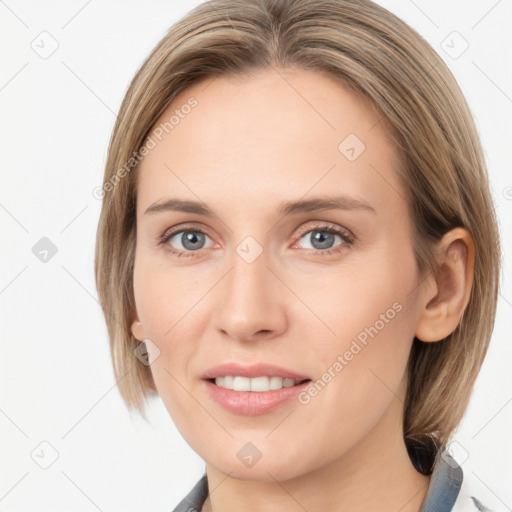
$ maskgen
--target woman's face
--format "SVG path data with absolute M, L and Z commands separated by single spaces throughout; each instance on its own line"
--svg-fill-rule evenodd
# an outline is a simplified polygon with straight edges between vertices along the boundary
M 327 76 L 310 70 L 263 70 L 252 76 L 209 79 L 181 92 L 154 127 L 148 152 L 139 168 L 137 196 L 137 240 L 134 274 L 135 311 L 132 330 L 137 339 L 149 339 L 151 370 L 157 390 L 176 425 L 187 442 L 208 464 L 236 478 L 265 480 L 293 478 L 334 461 L 402 437 L 401 426 L 406 366 L 423 299 L 412 247 L 410 218 L 403 189 L 395 172 L 399 163 L 379 115 Z M 260 364 L 277 365 L 286 374 L 309 378 L 311 382 L 266 392 L 227 390 L 206 380 L 206 374 L 239 376 L 236 386 L 281 385 L 278 378 L 248 380 L 243 369 L 214 370 L 218 365 L 232 363 L 248 368 Z M 259 368 L 254 376 L 280 377 L 279 368 Z M 315 200 L 333 201 L 321 209 Z

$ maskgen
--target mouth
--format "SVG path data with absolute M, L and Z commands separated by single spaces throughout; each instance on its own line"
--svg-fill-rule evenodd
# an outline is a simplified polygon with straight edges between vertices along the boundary
M 205 391 L 210 398 L 226 410 L 234 414 L 254 416 L 269 413 L 281 406 L 293 404 L 295 398 L 309 386 L 312 380 L 309 376 L 287 368 L 270 363 L 261 362 L 250 365 L 241 364 L 236 362 L 227 362 L 208 369 L 201 376 Z
M 293 378 L 284 378 L 277 376 L 268 376 L 250 377 L 230 375 L 225 375 L 214 378 L 206 379 L 209 382 L 221 388 L 241 392 L 250 392 L 263 393 L 271 391 L 276 391 L 285 388 L 295 387 L 305 383 L 311 382 L 311 379 L 307 378 L 291 379 Z
M 211 399 L 232 414 L 248 416 L 254 416 L 267 414 L 286 404 L 298 404 L 296 398 L 311 384 L 311 379 L 301 379 L 296 381 L 288 378 L 272 377 L 258 377 L 250 378 L 239 376 L 228 376 L 204 379 L 205 391 Z

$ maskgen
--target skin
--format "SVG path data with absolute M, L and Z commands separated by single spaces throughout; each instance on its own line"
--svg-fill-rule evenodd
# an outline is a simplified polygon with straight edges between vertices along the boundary
M 199 104 L 142 159 L 137 190 L 137 239 L 134 275 L 133 335 L 140 341 L 150 338 L 160 351 L 150 349 L 152 377 L 164 404 L 184 439 L 205 461 L 210 493 L 202 511 L 388 511 L 418 512 L 431 479 L 415 471 L 404 445 L 402 426 L 407 361 L 414 335 L 426 342 L 438 341 L 455 329 L 470 296 L 474 250 L 470 234 L 459 227 L 444 236 L 438 246 L 441 274 L 420 281 L 412 247 L 411 222 L 405 192 L 394 170 L 399 164 L 385 126 L 374 110 L 322 73 L 297 69 L 269 69 L 241 77 L 219 77 L 195 85 L 180 93 L 155 125 L 166 120 L 193 95 Z M 270 362 L 319 379 L 365 328 L 373 325 L 397 302 L 402 308 L 307 405 L 294 400 L 269 413 L 250 417 L 228 412 L 209 397 L 199 376 L 208 368 L 224 362 Z M 367 202 L 375 211 L 333 209 L 279 216 L 280 202 L 343 194 Z M 147 208 L 171 197 L 205 202 L 216 214 L 212 217 L 173 211 L 145 213 Z M 160 245 L 159 237 L 171 227 L 197 232 L 198 228 L 208 235 L 180 258 L 168 249 L 186 251 L 180 234 Z M 324 223 L 355 235 L 352 245 L 336 235 L 322 247 L 313 237 Z M 367 148 L 352 162 L 337 147 L 348 134 L 355 134 Z M 263 252 L 250 264 L 235 251 L 248 235 L 256 240 Z M 246 468 L 236 454 L 249 441 L 263 454 L 255 465 Z

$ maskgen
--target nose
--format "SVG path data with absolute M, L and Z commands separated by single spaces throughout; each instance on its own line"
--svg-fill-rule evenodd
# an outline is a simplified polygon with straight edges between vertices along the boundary
M 249 263 L 235 252 L 232 259 L 232 268 L 219 284 L 214 315 L 214 325 L 223 335 L 238 341 L 255 341 L 263 338 L 267 339 L 277 336 L 286 330 L 287 326 L 286 303 L 285 305 L 287 289 L 269 266 L 269 259 L 264 251 L 257 259 Z

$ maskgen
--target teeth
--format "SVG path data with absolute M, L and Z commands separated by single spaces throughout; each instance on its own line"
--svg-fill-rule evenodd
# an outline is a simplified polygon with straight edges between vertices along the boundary
M 237 376 L 223 376 L 215 378 L 215 384 L 220 387 L 237 391 L 246 391 L 265 392 L 271 390 L 277 390 L 285 387 L 289 387 L 293 386 L 299 382 L 289 378 L 282 378 L 274 376 L 270 377 L 264 376 L 252 378 Z

